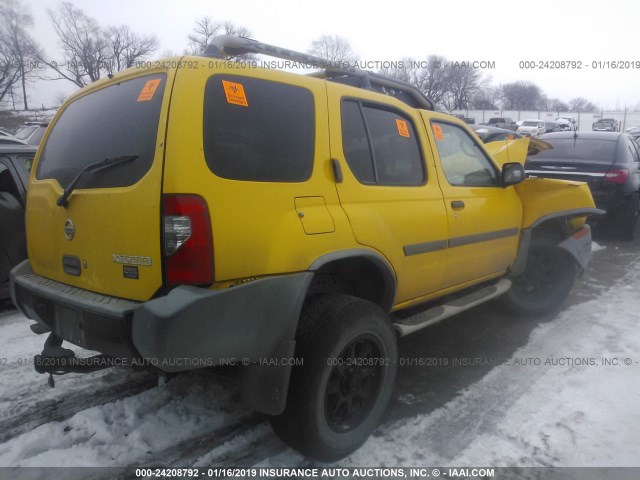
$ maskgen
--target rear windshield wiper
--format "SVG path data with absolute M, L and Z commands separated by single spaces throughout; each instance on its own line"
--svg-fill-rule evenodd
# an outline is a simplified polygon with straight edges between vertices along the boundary
M 68 206 L 68 199 L 75 188 L 78 182 L 85 173 L 99 170 L 107 168 L 137 159 L 139 155 L 125 155 L 116 157 L 108 158 L 86 165 L 73 179 L 64 190 L 63 194 L 58 198 L 56 204 L 65 208 Z

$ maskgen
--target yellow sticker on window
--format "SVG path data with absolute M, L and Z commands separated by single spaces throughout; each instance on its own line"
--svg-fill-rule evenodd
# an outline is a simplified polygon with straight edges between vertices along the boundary
M 396 123 L 398 132 L 399 135 L 405 137 L 410 137 L 408 126 L 406 121 L 400 119 L 396 119 Z
M 151 80 L 148 80 L 143 87 L 137 99 L 137 102 L 150 101 L 153 97 L 157 89 L 160 84 L 162 79 L 155 79 Z
M 440 141 L 444 140 L 444 135 L 441 126 L 437 124 L 433 124 L 432 127 L 434 134 L 436 140 Z
M 242 84 L 228 81 L 222 80 L 223 87 L 225 92 L 227 103 L 248 107 L 248 103 L 246 97 L 243 86 Z

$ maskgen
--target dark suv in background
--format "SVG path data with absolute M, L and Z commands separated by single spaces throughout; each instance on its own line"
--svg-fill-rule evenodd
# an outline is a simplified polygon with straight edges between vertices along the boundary
M 611 132 L 574 132 L 569 131 L 544 134 L 538 138 L 548 143 L 551 147 L 527 158 L 525 169 L 529 176 L 581 181 L 588 183 L 597 207 L 606 210 L 607 214 L 604 220 L 615 228 L 622 238 L 629 240 L 634 238 L 640 205 L 640 147 L 627 133 Z
M 0 302 L 9 297 L 8 283 L 10 270 L 27 257 L 26 247 L 24 217 L 25 213 L 26 188 L 30 170 L 36 151 L 36 147 L 24 145 L 0 145 Z

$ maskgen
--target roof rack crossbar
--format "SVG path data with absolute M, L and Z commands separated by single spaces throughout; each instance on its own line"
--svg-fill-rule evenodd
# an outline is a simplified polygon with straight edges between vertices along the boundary
M 355 76 L 360 78 L 362 88 L 371 89 L 375 86 L 398 91 L 408 95 L 420 109 L 434 110 L 434 103 L 418 89 L 412 85 L 404 81 L 369 71 L 359 69 L 352 66 L 347 62 L 338 62 L 272 45 L 266 44 L 249 38 L 225 35 L 214 37 L 204 53 L 205 56 L 224 59 L 228 57 L 252 53 L 265 55 L 313 66 L 315 68 L 324 69 L 326 78 L 338 75 Z

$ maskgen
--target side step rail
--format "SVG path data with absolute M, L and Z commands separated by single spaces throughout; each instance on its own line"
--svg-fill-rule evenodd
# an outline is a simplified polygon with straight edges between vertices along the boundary
M 400 319 L 395 322 L 394 326 L 400 337 L 405 336 L 432 325 L 499 296 L 507 292 L 511 286 L 511 281 L 508 279 L 501 279 L 496 283 L 482 288 L 467 294 L 447 301 L 446 303 L 432 307 L 409 317 Z

